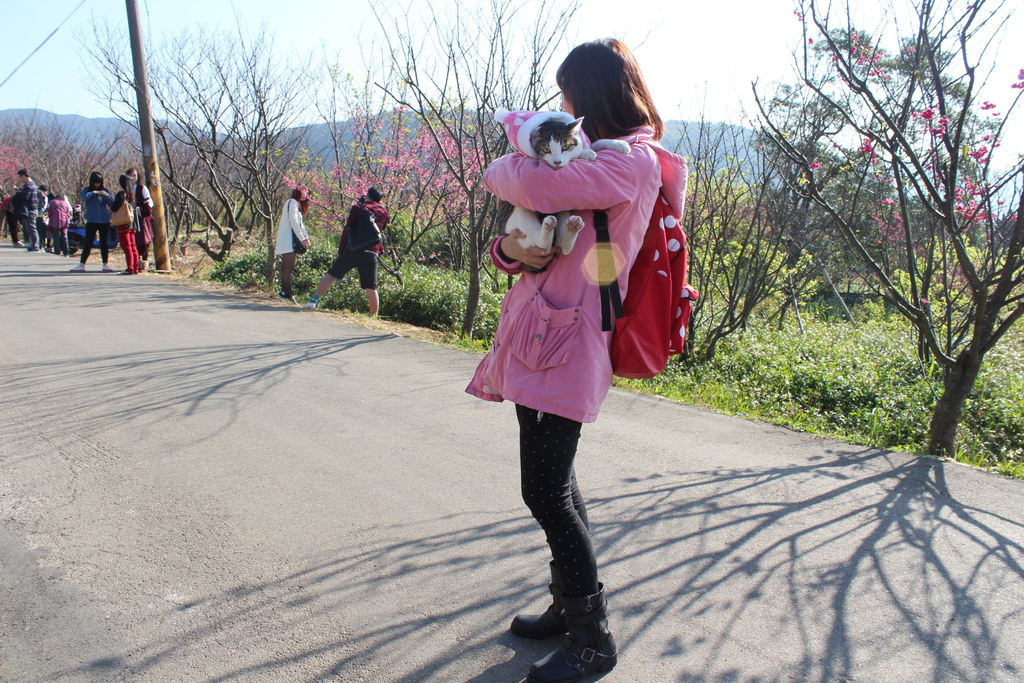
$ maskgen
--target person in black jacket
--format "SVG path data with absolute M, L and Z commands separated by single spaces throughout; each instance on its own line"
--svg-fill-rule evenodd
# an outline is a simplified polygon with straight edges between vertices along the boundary
M 40 237 L 38 233 L 36 223 L 41 203 L 41 195 L 37 186 L 33 181 L 28 170 L 23 168 L 17 172 L 19 182 L 25 183 L 15 196 L 15 216 L 21 225 L 23 239 L 26 245 L 26 252 L 36 253 L 41 251 Z
M 359 269 L 360 285 L 367 294 L 369 312 L 371 316 L 376 316 L 379 310 L 378 279 L 378 258 L 384 251 L 383 242 L 364 248 L 354 250 L 349 247 L 349 230 L 354 226 L 361 215 L 367 214 L 371 216 L 379 231 L 383 235 L 390 217 L 388 211 L 382 204 L 383 195 L 376 188 L 372 187 L 351 208 L 345 225 L 346 229 L 340 237 L 338 254 L 327 273 L 322 278 L 309 302 L 302 308 L 314 309 L 318 306 L 321 298 L 328 290 L 333 282 L 344 277 L 353 268 Z

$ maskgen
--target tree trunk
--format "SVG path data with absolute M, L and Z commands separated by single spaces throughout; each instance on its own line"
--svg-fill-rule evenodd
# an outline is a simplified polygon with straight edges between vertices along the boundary
M 475 235 L 469 240 L 470 246 L 470 277 L 465 314 L 462 326 L 461 333 L 464 338 L 471 339 L 480 300 L 480 285 L 481 257 L 477 239 Z
M 976 356 L 968 350 L 960 354 L 954 367 L 948 370 L 944 382 L 943 393 L 935 407 L 929 429 L 929 438 L 926 453 L 954 458 L 956 451 L 956 439 L 957 431 L 963 415 L 963 407 L 972 390 L 981 368 L 982 357 Z
M 275 262 L 276 236 L 273 230 L 273 218 L 267 217 L 265 224 L 265 232 L 267 243 L 267 259 L 264 274 L 267 288 L 273 289 L 275 280 Z

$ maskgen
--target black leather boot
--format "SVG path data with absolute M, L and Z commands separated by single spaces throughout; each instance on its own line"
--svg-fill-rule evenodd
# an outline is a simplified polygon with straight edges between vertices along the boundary
M 526 683 L 573 683 L 584 680 L 590 674 L 610 671 L 617 664 L 617 646 L 608 628 L 606 602 L 602 585 L 599 592 L 593 595 L 580 598 L 562 597 L 563 612 L 568 631 L 568 635 L 560 648 L 531 666 Z
M 514 618 L 509 630 L 516 636 L 532 639 L 544 639 L 565 634 L 567 630 L 566 624 L 562 614 L 562 596 L 563 584 L 561 576 L 554 562 L 550 561 L 551 582 L 548 587 L 552 595 L 552 603 L 545 612 L 539 615 L 519 615 Z

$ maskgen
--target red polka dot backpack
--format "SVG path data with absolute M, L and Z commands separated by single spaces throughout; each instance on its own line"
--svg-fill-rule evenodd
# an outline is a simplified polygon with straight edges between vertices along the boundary
M 659 194 L 641 249 L 629 273 L 626 300 L 621 300 L 617 279 L 611 275 L 616 272 L 609 238 L 607 213 L 595 212 L 594 224 L 597 233 L 599 274 L 602 302 L 602 330 L 614 330 L 612 346 L 613 374 L 624 378 L 643 379 L 655 377 L 666 367 L 669 357 L 683 352 L 690 323 L 693 303 L 699 298 L 698 292 L 688 283 L 688 244 L 678 216 L 672 215 L 669 203 Z

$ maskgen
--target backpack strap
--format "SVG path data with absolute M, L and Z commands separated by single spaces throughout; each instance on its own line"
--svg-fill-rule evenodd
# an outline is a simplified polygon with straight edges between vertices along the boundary
M 608 220 L 607 213 L 603 210 L 594 212 L 594 226 L 596 233 L 596 246 L 598 263 L 597 270 L 602 307 L 602 331 L 613 331 L 615 321 L 624 315 L 614 258 L 608 228 Z

